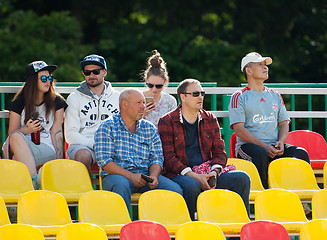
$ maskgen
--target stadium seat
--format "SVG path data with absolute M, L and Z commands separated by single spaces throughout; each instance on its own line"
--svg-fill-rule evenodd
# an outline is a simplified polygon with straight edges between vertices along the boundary
M 100 227 L 96 225 L 87 223 L 72 223 L 64 226 L 59 230 L 57 235 L 56 240 L 107 240 L 107 236 L 104 230 Z
M 237 138 L 235 132 L 231 135 L 230 142 L 230 158 L 237 158 L 235 150 L 236 142 L 237 142 Z
M 326 184 L 327 180 L 327 164 L 325 164 L 323 168 L 323 180 L 324 188 L 327 188 L 327 182 Z
M 287 231 L 284 226 L 278 223 L 271 221 L 261 220 L 257 220 L 259 221 L 254 221 L 246 224 L 242 227 L 241 232 L 240 239 L 243 240 L 263 240 L 261 239 L 268 240 L 290 240 L 290 238 Z
M 14 160 L 4 159 L 0 159 L 0 195 L 4 201 L 8 205 L 17 205 L 18 200 L 21 194 L 30 191 L 34 189 L 30 174 L 27 167 L 22 163 Z
M 9 218 L 7 209 L 5 204 L 2 198 L 0 196 L 0 226 L 7 225 L 5 224 L 9 224 L 11 223 Z
M 318 186 L 312 169 L 308 163 L 302 160 L 294 158 L 281 158 L 270 162 L 268 169 L 268 182 L 269 188 L 276 188 L 289 190 L 295 193 L 300 197 L 301 201 L 311 201 L 312 195 L 317 191 L 321 189 Z
M 185 201 L 183 197 L 178 193 L 166 190 L 152 190 L 144 193 L 140 196 L 139 203 L 139 219 L 159 222 L 165 226 L 170 234 L 174 235 L 179 225 L 191 221 L 187 206 Z
M 44 190 L 34 190 L 29 192 L 22 194 L 18 201 L 17 210 L 17 222 L 20 223 L 32 225 L 38 227 L 43 232 L 44 236 L 55 236 L 61 227 L 72 222 L 70 214 L 67 203 L 62 195 L 58 193 L 50 191 Z
M 41 187 L 43 190 L 47 190 L 60 193 L 66 199 L 67 203 L 77 203 L 81 195 L 89 191 L 93 191 L 91 180 L 85 165 L 79 162 L 73 160 L 63 159 L 58 159 L 47 162 L 43 166 L 41 172 Z
M 7 240 L 43 240 L 45 239 L 41 230 L 36 227 L 24 224 L 11 224 L 0 227 L 0 239 Z
M 250 194 L 249 198 L 250 202 L 254 202 L 256 195 L 260 192 L 264 190 L 258 171 L 255 165 L 251 162 L 246 160 L 234 158 L 229 158 L 227 162 L 227 164 L 233 164 L 236 168 L 237 170 L 241 170 L 247 173 L 250 177 L 251 181 Z
M 312 219 L 327 219 L 327 189 L 325 189 L 315 192 L 312 198 Z
M 303 240 L 321 240 L 326 239 L 327 233 L 327 220 L 325 219 L 317 219 L 309 222 L 305 223 L 301 229 L 300 234 L 300 239 Z
M 290 191 L 281 189 L 269 189 L 259 193 L 255 200 L 255 220 L 268 220 L 277 222 L 283 225 L 289 233 L 299 233 L 302 226 L 308 221 L 306 217 L 300 200 L 298 196 L 294 193 Z
M 120 240 L 169 240 L 171 239 L 169 234 L 166 228 L 161 224 L 156 222 L 151 221 L 139 220 L 141 221 L 137 221 L 131 222 L 123 226 L 120 233 Z
M 324 165 L 324 164 L 327 160 L 327 147 L 326 142 L 323 136 L 318 133 L 312 131 L 306 130 L 294 130 L 296 131 L 289 132 L 288 137 L 285 143 L 294 145 L 306 149 L 309 155 L 311 167 L 314 169 L 322 169 Z
M 89 223 L 95 224 L 103 228 L 108 236 L 119 236 L 120 231 L 123 226 L 131 221 L 126 205 L 122 197 L 118 194 L 113 192 L 101 190 L 94 190 L 96 191 L 91 191 L 84 194 L 80 197 L 78 206 L 79 216 L 79 221 Z
M 241 230 L 242 226 L 250 221 L 243 201 L 241 197 L 237 193 L 227 190 L 219 189 L 215 189 L 202 192 L 198 197 L 197 202 L 197 208 L 198 220 L 213 223 L 219 226 L 223 232 L 225 236 L 239 235 Z
M 176 240 L 196 240 L 200 239 L 211 240 L 224 240 L 226 239 L 222 232 L 222 230 L 216 225 L 211 223 L 205 222 L 198 221 L 194 222 L 190 222 L 180 225 L 177 230 L 175 237 Z

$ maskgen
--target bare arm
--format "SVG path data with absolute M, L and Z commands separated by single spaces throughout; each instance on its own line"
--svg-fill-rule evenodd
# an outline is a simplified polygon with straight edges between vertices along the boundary
M 37 120 L 34 121 L 30 119 L 31 120 L 28 120 L 25 126 L 21 128 L 20 121 L 21 123 L 21 115 L 18 114 L 12 111 L 10 111 L 9 124 L 8 132 L 9 136 L 13 131 L 18 131 L 24 134 L 24 135 L 41 130 L 41 123 Z
M 278 124 L 279 130 L 278 136 L 278 140 L 275 144 L 275 148 L 279 150 L 280 151 L 276 154 L 279 156 L 283 155 L 284 151 L 284 145 L 287 138 L 288 137 L 289 129 L 288 121 L 283 121 Z
M 64 109 L 62 108 L 55 112 L 54 121 L 50 131 L 51 135 L 52 142 L 56 152 L 56 158 L 58 159 L 62 159 L 63 157 L 63 137 L 62 126 L 64 113 Z

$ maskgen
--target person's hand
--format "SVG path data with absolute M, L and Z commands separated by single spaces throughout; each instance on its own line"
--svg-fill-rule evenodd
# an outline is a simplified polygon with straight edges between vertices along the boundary
M 275 147 L 277 151 L 278 151 L 276 155 L 279 156 L 283 155 L 284 153 L 284 143 L 280 141 L 278 141 L 275 143 Z
M 152 183 L 148 182 L 149 188 L 152 189 L 156 189 L 157 188 L 159 183 L 158 184 L 158 180 L 157 177 L 153 176 L 150 175 L 150 178 L 154 180 L 153 181 Z
M 214 189 L 217 186 L 211 187 L 210 187 L 208 183 L 208 179 L 212 176 L 216 176 L 216 173 L 214 172 L 212 172 L 208 174 L 197 174 L 197 176 L 196 180 L 200 183 L 201 189 L 205 191 L 206 190 Z
M 146 181 L 141 177 L 141 173 L 135 173 L 137 174 L 132 174 L 131 179 L 130 177 L 130 181 L 134 184 L 132 185 L 137 188 L 143 187 L 146 183 Z
M 269 158 L 273 159 L 274 158 L 275 158 L 280 151 L 273 146 L 267 144 L 266 143 L 265 148 L 267 151 Z
M 40 120 L 35 120 L 29 119 L 26 124 L 27 131 L 27 135 L 29 133 L 33 133 L 38 131 L 42 129 L 41 122 Z
M 156 107 L 155 103 L 150 102 L 146 104 L 145 107 L 143 117 L 145 117 L 149 114 L 154 110 L 156 109 Z

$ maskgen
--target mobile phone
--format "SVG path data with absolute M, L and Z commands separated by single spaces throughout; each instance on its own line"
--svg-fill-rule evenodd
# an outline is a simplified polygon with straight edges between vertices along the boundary
M 208 183 L 211 188 L 215 186 L 216 184 L 216 177 L 215 176 L 211 176 L 208 180 Z
M 149 103 L 154 103 L 154 98 L 152 97 L 147 97 L 145 98 L 146 104 Z
M 148 182 L 152 183 L 153 181 L 153 179 L 148 176 L 144 174 L 141 174 L 141 177 L 147 182 Z

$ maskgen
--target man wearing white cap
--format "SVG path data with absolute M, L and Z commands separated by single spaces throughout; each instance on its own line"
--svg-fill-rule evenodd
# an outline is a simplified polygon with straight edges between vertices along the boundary
M 247 86 L 233 94 L 229 106 L 230 127 L 234 129 L 237 137 L 236 149 L 235 150 L 237 157 L 251 161 L 256 165 L 264 187 L 268 189 L 268 165 L 272 160 L 283 157 L 295 157 L 310 162 L 308 155 L 305 149 L 290 145 L 285 143 L 288 135 L 290 119 L 288 115 L 281 95 L 275 91 L 264 86 L 264 81 L 268 79 L 268 67 L 272 62 L 271 57 L 262 57 L 259 53 L 251 52 L 244 57 L 241 62 L 241 70 L 248 82 Z

